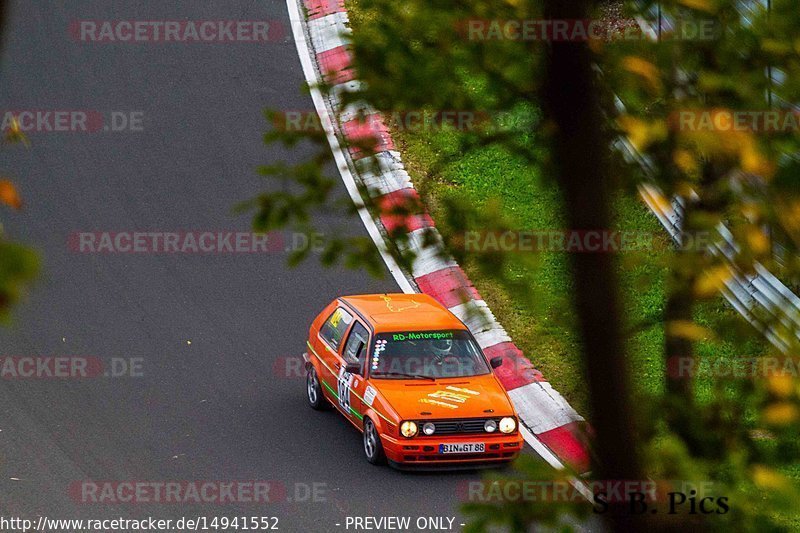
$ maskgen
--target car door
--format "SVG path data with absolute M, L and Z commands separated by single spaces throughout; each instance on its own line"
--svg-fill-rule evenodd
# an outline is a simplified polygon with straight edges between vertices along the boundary
M 322 364 L 320 379 L 326 394 L 331 395 L 337 394 L 339 374 L 341 367 L 342 360 L 339 354 L 342 349 L 346 335 L 353 322 L 353 315 L 347 310 L 340 306 L 333 311 L 328 319 L 323 324 L 319 331 L 318 340 L 319 344 L 317 352 Z
M 367 356 L 370 343 L 370 334 L 367 328 L 360 320 L 356 319 L 348 334 L 347 340 L 341 354 L 342 359 L 338 379 L 338 390 L 340 406 L 356 424 L 360 426 L 363 419 L 364 406 L 362 401 L 366 387 L 365 373 Z M 360 370 L 356 373 L 347 372 L 347 365 L 358 364 Z

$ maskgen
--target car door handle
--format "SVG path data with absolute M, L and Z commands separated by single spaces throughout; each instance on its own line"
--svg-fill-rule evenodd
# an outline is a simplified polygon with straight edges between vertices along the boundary
M 341 366 L 340 363 L 336 362 L 334 366 L 335 366 L 336 370 L 340 370 Z

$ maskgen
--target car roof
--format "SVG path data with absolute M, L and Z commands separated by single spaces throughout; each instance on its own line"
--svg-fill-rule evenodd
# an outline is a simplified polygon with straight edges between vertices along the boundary
M 377 332 L 415 331 L 456 329 L 461 330 L 467 329 L 459 319 L 432 297 L 424 294 L 398 294 L 380 294 L 347 296 L 339 298 L 360 313 L 364 319 L 370 321 Z

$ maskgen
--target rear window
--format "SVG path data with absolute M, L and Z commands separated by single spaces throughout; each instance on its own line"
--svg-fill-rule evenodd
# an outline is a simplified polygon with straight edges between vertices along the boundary
M 333 349 L 338 350 L 345 333 L 353 319 L 352 315 L 342 308 L 337 308 L 325 322 L 320 331 L 320 335 Z

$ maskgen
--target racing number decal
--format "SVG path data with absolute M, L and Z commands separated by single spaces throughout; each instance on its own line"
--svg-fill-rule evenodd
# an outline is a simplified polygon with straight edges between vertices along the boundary
M 346 413 L 350 414 L 350 396 L 351 386 L 354 375 L 346 371 L 344 365 L 340 371 L 338 377 L 338 388 L 339 403 Z

